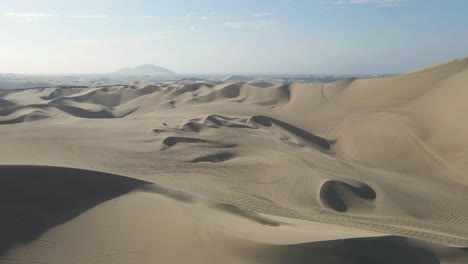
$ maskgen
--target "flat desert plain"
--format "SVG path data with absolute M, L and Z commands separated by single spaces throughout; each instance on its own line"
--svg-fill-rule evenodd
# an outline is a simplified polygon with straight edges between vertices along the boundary
M 468 262 L 468 59 L 461 59 L 395 77 L 371 79 L 348 79 L 329 84 L 291 83 L 270 83 L 261 87 L 248 82 L 222 84 L 199 80 L 185 80 L 138 87 L 118 86 L 95 88 L 43 88 L 0 92 L 0 263 L 83 264 L 111 263 L 119 264 L 180 263 L 308 263 L 461 264 Z

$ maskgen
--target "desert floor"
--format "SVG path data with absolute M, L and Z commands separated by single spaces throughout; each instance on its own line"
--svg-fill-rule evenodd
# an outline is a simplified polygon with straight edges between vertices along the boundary
M 100 88 L 45 88 L 0 92 L 0 263 L 142 263 L 446 263 L 455 264 L 468 263 L 468 124 L 465 120 L 468 109 L 468 59 L 454 61 L 395 77 L 376 79 L 350 79 L 328 84 L 255 82 L 213 84 L 209 81 L 187 80 L 137 87 L 119 86 Z

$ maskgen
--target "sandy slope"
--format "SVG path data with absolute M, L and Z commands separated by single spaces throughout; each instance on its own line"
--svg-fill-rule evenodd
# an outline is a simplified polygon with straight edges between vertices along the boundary
M 468 240 L 468 178 L 465 173 L 468 163 L 467 125 L 462 120 L 467 111 L 468 58 L 432 67 L 397 77 L 365 80 L 351 79 L 329 84 L 313 84 L 297 83 L 259 87 L 252 83 L 234 83 L 216 84 L 197 80 L 146 86 L 141 88 L 113 87 L 98 89 L 40 89 L 0 92 L 0 164 L 17 166 L 0 166 L 1 232 L 7 234 L 0 239 L 1 263 L 33 262 L 42 263 L 364 263 L 466 263 Z

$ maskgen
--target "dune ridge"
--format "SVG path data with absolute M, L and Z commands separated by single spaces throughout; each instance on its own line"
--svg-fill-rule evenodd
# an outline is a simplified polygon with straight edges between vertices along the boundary
M 32 240 L 51 227 L 66 222 L 92 207 L 105 201 L 124 194 L 140 186 L 149 183 L 134 179 L 93 171 L 56 167 L 0 165 L 1 176 L 0 181 L 0 207 L 2 208 L 0 224 L 2 238 L 0 242 L 0 255 L 14 245 Z

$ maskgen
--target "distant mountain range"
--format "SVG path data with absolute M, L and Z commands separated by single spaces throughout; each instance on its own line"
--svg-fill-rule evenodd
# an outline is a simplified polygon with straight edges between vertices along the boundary
M 146 64 L 133 68 L 128 67 L 122 68 L 118 70 L 111 73 L 111 75 L 126 76 L 167 76 L 176 75 L 176 73 L 168 69 L 158 66 L 149 64 Z

